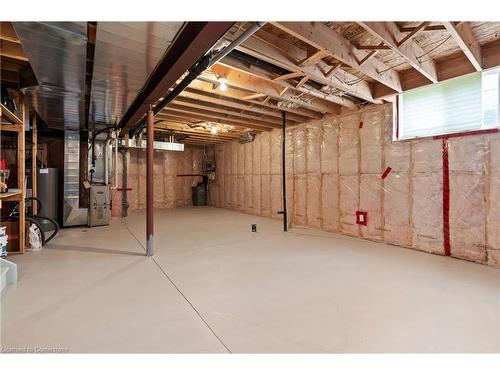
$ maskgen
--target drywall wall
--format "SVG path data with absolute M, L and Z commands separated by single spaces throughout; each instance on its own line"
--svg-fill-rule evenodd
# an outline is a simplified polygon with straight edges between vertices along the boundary
M 292 127 L 286 130 L 286 174 L 289 218 L 291 226 L 304 225 L 444 255 L 449 252 L 451 256 L 500 267 L 500 137 L 500 133 L 462 136 L 443 139 L 427 139 L 393 142 L 392 104 L 377 106 Z M 254 142 L 246 144 L 228 143 L 215 147 L 215 154 L 217 167 L 216 180 L 210 184 L 210 204 L 258 215 L 280 218 L 278 211 L 282 210 L 281 129 L 259 134 Z M 357 224 L 356 211 L 367 212 L 366 225 Z
M 186 146 L 184 152 L 163 151 L 155 150 L 154 155 L 154 208 L 172 208 L 192 205 L 191 188 L 203 179 L 197 176 L 179 176 L 181 175 L 202 174 L 202 158 L 203 148 Z M 131 190 L 127 190 L 127 199 L 130 210 L 146 209 L 146 149 L 130 149 L 128 155 L 127 172 L 127 187 Z M 123 181 L 122 177 L 123 165 L 123 155 L 120 154 L 118 168 L 118 189 L 112 191 L 112 215 L 117 218 L 122 216 Z

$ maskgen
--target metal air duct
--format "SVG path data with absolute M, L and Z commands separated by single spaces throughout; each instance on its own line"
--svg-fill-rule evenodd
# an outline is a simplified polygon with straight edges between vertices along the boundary
M 22 43 L 22 47 L 29 60 L 39 85 L 23 89 L 35 109 L 47 125 L 52 128 L 64 129 L 64 153 L 63 226 L 82 225 L 87 224 L 87 208 L 80 208 L 79 189 L 80 130 L 85 125 L 85 73 L 87 38 L 87 24 L 83 22 L 14 22 L 13 26 Z

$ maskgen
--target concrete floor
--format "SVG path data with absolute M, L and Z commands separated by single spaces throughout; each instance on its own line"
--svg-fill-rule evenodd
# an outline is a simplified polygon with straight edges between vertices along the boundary
M 2 299 L 1 346 L 6 347 L 52 347 L 67 349 L 71 352 L 299 352 L 500 352 L 500 270 L 468 262 L 309 229 L 295 229 L 284 235 L 280 222 L 222 209 L 202 207 L 157 211 L 155 235 L 156 251 L 154 259 L 144 257 L 144 213 L 133 213 L 124 220 L 114 220 L 109 227 L 65 229 L 43 251 L 10 258 L 18 263 L 19 283 L 8 288 Z M 259 232 L 251 234 L 250 223 L 257 223 Z

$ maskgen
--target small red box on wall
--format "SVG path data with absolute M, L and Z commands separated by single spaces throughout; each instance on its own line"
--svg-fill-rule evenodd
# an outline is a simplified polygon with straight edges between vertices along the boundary
M 356 224 L 366 226 L 367 224 L 367 212 L 363 211 L 356 211 Z

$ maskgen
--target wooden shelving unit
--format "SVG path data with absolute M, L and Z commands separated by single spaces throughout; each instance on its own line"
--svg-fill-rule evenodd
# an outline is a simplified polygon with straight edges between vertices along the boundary
M 22 127 L 23 125 L 22 119 L 21 119 L 12 112 L 6 107 L 2 104 L 0 104 L 1 111 L 0 112 L 1 118 L 11 123 L 11 126 L 17 127 L 16 126 Z M 3 122 L 2 120 L 2 124 L 3 126 Z
M 19 222 L 19 253 L 24 253 L 25 249 L 25 188 L 25 131 L 28 112 L 27 105 L 23 94 L 19 93 L 19 106 L 21 114 L 20 117 L 15 114 L 2 104 L 0 104 L 0 130 L 2 135 L 5 132 L 17 132 L 17 187 L 9 187 L 9 191 L 0 194 L 0 208 L 2 202 L 19 201 L 19 211 L 20 215 Z

